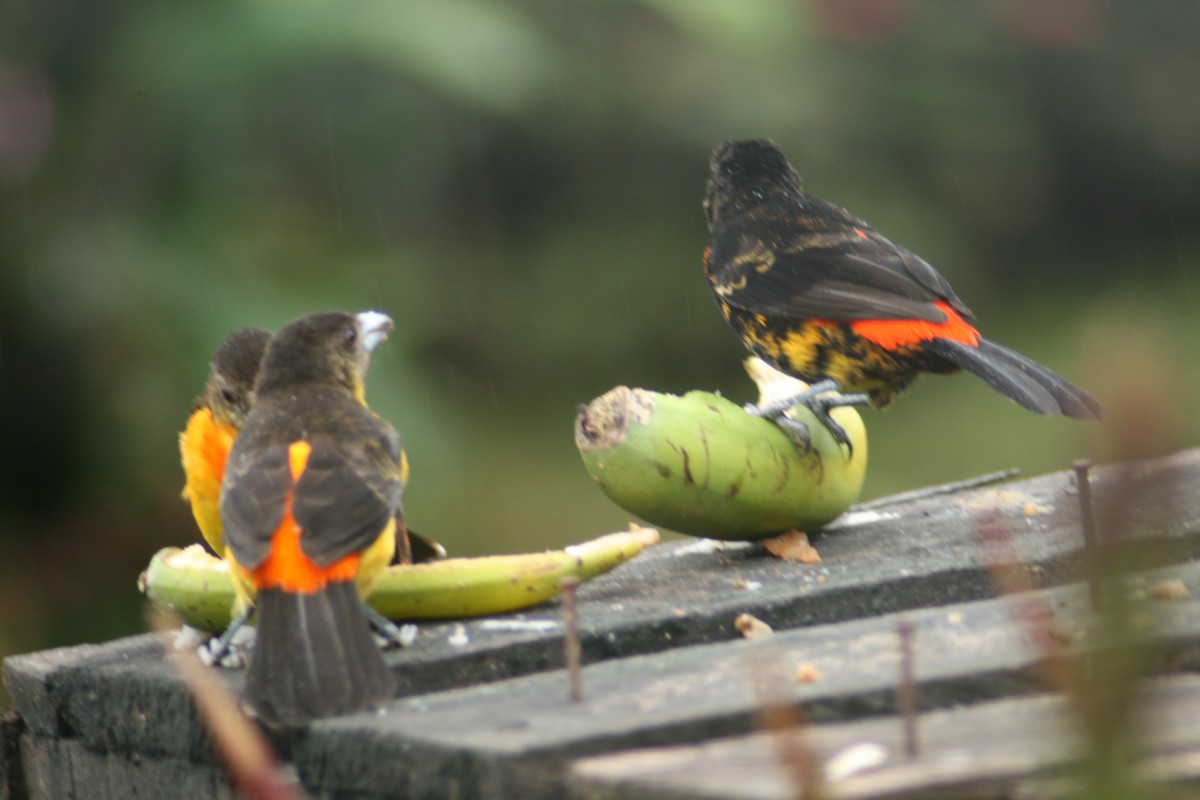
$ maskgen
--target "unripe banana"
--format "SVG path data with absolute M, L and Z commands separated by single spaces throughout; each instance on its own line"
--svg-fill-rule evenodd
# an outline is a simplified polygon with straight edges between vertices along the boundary
M 531 554 L 452 559 L 389 570 L 379 582 L 367 601 L 388 619 L 427 619 L 481 616 L 517 610 L 539 604 L 558 595 L 565 579 L 587 580 L 612 569 L 658 541 L 658 532 L 651 528 L 637 528 L 611 534 L 561 550 Z
M 534 606 L 558 595 L 565 579 L 586 580 L 610 570 L 659 541 L 656 529 L 635 527 L 629 531 L 614 533 L 562 550 L 528 554 L 452 559 L 417 565 L 389 566 L 366 599 L 369 604 L 386 617 L 397 620 L 430 619 L 482 616 L 503 613 Z M 199 544 L 182 549 L 166 548 L 157 552 L 139 580 L 139 587 L 155 605 L 177 614 L 187 625 L 213 632 L 223 631 L 230 621 L 234 597 L 227 564 L 211 555 Z
M 182 549 L 171 547 L 163 548 L 153 556 L 147 569 L 139 576 L 138 587 L 156 606 L 177 616 L 192 627 L 211 632 L 221 632 L 230 624 L 235 598 L 228 562 L 214 556 L 200 544 L 194 544 Z
M 679 396 L 619 386 L 582 408 L 575 423 L 575 440 L 588 472 L 613 502 L 648 521 L 687 534 L 726 539 L 757 539 L 791 529 L 814 530 L 835 519 L 858 498 L 865 476 L 867 457 L 866 433 L 860 415 L 848 406 L 833 410 L 832 417 L 845 429 L 854 446 L 850 455 L 806 407 L 796 406 L 788 415 L 807 426 L 812 443 L 808 450 L 798 447 L 776 423 L 752 415 L 718 395 L 698 391 Z M 802 390 L 806 384 L 775 371 L 757 359 L 750 359 L 746 366 L 766 402 Z

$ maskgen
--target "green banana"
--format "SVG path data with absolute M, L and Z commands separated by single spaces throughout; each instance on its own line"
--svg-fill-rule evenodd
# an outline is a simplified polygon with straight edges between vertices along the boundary
M 458 618 L 498 614 L 531 607 L 556 596 L 567 579 L 583 581 L 609 571 L 659 541 L 656 529 L 635 527 L 628 531 L 610 534 L 561 550 L 527 554 L 451 559 L 416 565 L 390 566 L 379 579 L 366 602 L 390 620 Z M 210 555 L 200 544 L 181 549 L 168 546 L 154 555 L 138 586 L 156 606 L 171 611 L 192 627 L 214 632 L 223 631 L 230 621 L 235 596 L 226 563 Z
M 426 619 L 481 616 L 517 610 L 539 604 L 559 594 L 563 582 L 568 579 L 583 581 L 612 569 L 658 541 L 658 532 L 651 528 L 636 528 L 629 531 L 614 533 L 561 550 L 530 554 L 451 559 L 391 570 L 383 576 L 367 601 L 388 619 Z
M 156 606 L 177 616 L 190 626 L 212 632 L 221 632 L 230 624 L 235 598 L 227 562 L 214 556 L 199 543 L 181 549 L 174 547 L 163 548 L 153 556 L 147 569 L 139 576 L 138 587 Z
M 575 440 L 587 471 L 609 497 L 621 507 L 657 525 L 693 535 L 727 539 L 757 539 L 791 529 L 814 530 L 838 517 L 858 498 L 865 476 L 867 460 L 866 432 L 860 416 L 852 407 L 836 408 L 831 415 L 845 429 L 854 447 L 851 455 L 804 406 L 797 406 L 787 414 L 808 427 L 811 443 L 807 450 L 797 446 L 777 424 L 750 414 L 717 394 L 696 391 L 679 396 L 619 386 L 582 408 L 575 421 Z M 762 402 L 793 394 L 807 385 L 751 358 L 745 366 L 759 386 Z

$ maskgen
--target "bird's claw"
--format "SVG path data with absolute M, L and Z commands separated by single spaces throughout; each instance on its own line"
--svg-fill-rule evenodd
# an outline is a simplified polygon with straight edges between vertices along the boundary
M 418 629 L 414 624 L 397 625 L 364 602 L 363 607 L 372 630 L 382 649 L 401 648 L 409 646 L 416 640 Z
M 812 440 L 808 425 L 804 423 L 782 415 L 775 418 L 774 422 L 803 453 L 808 453 L 812 448 Z
M 853 445 L 844 428 L 831 417 L 830 412 L 837 407 L 864 405 L 870 401 L 868 395 L 860 393 L 852 394 L 841 394 L 833 380 L 825 380 L 812 385 L 802 392 L 762 406 L 750 405 L 745 408 L 749 414 L 773 420 L 806 453 L 811 447 L 811 435 L 807 425 L 784 415 L 796 405 L 803 405 L 810 410 L 836 440 L 847 447 L 849 455 L 853 456 Z
M 221 636 L 212 638 L 197 647 L 196 654 L 200 661 L 208 666 L 217 666 L 228 669 L 238 669 L 245 668 L 248 661 L 247 650 L 251 648 L 256 632 L 254 627 L 244 624 L 250 615 L 248 613 L 233 622 Z

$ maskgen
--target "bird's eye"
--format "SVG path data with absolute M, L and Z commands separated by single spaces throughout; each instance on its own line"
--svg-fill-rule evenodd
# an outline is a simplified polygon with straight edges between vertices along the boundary
M 351 326 L 346 331 L 344 335 L 344 344 L 349 345 L 353 345 L 356 343 L 358 336 L 358 331 L 357 326 Z
M 236 393 L 229 389 L 224 389 L 221 393 L 222 398 L 228 405 L 236 405 L 238 399 Z

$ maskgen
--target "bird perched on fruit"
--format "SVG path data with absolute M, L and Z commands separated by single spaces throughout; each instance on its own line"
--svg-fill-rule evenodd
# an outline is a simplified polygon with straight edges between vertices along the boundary
M 1085 391 L 1022 355 L 982 337 L 973 325 L 974 316 L 942 275 L 921 257 L 894 243 L 839 206 L 804 193 L 800 177 L 775 143 L 763 139 L 725 142 L 713 151 L 704 205 L 711 238 L 704 254 L 705 272 L 725 319 L 751 351 L 778 369 L 813 385 L 804 393 L 756 412 L 776 418 L 797 402 L 803 402 L 848 446 L 844 433 L 827 415 L 832 406 L 867 403 L 883 409 L 922 372 L 949 373 L 966 369 L 1009 398 L 1037 413 L 1093 420 L 1102 418 L 1102 406 Z
M 227 543 L 240 579 L 252 585 L 258 618 L 256 642 L 248 669 L 243 703 L 267 723 L 295 726 L 317 718 L 365 710 L 382 704 L 393 696 L 395 681 L 375 642 L 358 589 L 366 591 L 392 558 L 406 468 L 401 442 L 394 428 L 365 406 L 365 378 L 372 350 L 391 331 L 392 321 L 384 314 L 332 312 L 306 315 L 279 330 L 265 350 L 255 388 L 255 403 L 229 455 L 219 504 Z

